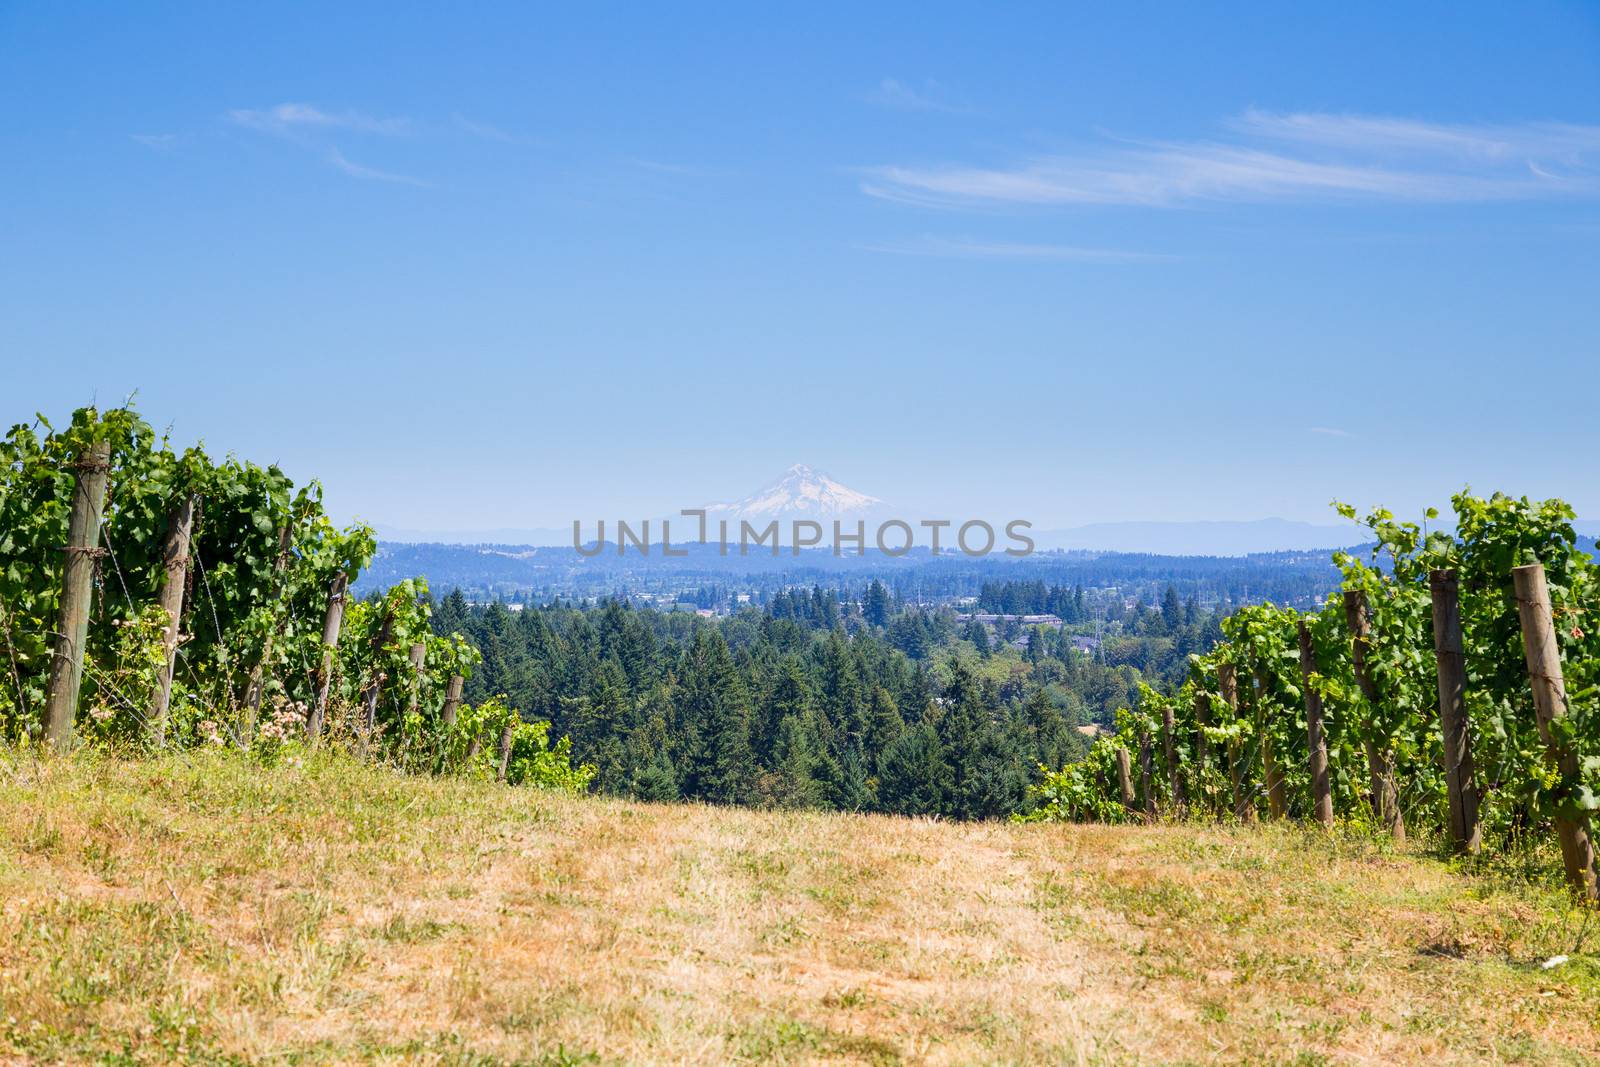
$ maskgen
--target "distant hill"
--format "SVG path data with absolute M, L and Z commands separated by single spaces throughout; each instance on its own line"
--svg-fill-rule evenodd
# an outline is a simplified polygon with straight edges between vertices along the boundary
M 1181 556 L 1237 556 L 1285 551 L 1311 551 L 1363 544 L 1365 531 L 1352 524 L 1315 524 L 1270 517 L 1254 520 L 1195 522 L 1116 522 L 1031 532 L 1038 549 L 1105 551 Z M 729 518 L 732 529 L 741 518 L 762 525 L 777 518 L 783 524 L 795 519 L 872 518 L 888 513 L 877 499 L 845 489 L 842 495 L 826 485 L 779 486 L 781 482 L 735 503 L 705 505 L 710 523 Z M 573 545 L 571 528 L 492 528 L 446 531 L 380 526 L 376 530 L 384 543 L 565 547 Z M 693 519 L 673 518 L 675 541 L 694 529 Z M 1590 535 L 1600 533 L 1600 523 L 1578 523 L 1578 530 Z M 592 520 L 585 523 L 584 536 L 591 539 L 595 528 Z M 659 521 L 652 521 L 652 530 L 659 530 Z
M 1192 556 L 1234 556 L 1283 551 L 1305 551 L 1351 547 L 1368 541 L 1366 531 L 1353 524 L 1315 524 L 1276 518 L 1237 521 L 1096 523 L 1067 529 L 1035 532 L 1034 537 L 1040 548 L 1076 549 Z

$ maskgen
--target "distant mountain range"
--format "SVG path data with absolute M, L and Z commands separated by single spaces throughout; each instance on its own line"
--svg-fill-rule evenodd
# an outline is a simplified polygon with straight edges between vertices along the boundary
M 1034 537 L 1040 549 L 1074 549 L 1195 556 L 1234 556 L 1277 551 L 1305 551 L 1351 547 L 1370 540 L 1366 530 L 1351 524 L 1315 524 L 1276 518 L 1232 521 L 1098 523 L 1058 530 L 1036 532 Z
M 1353 524 L 1318 524 L 1272 517 L 1249 520 L 1104 522 L 1059 529 L 1036 529 L 1030 532 L 1040 550 L 1059 549 L 1197 556 L 1234 556 L 1281 551 L 1312 551 L 1354 546 L 1367 542 L 1366 530 Z M 742 520 L 763 526 L 776 519 L 782 528 L 795 519 L 808 519 L 828 525 L 833 520 L 881 520 L 897 516 L 915 524 L 916 516 L 899 514 L 879 498 L 857 491 L 806 465 L 797 463 L 764 487 L 734 502 L 704 504 L 708 521 L 729 520 L 730 528 Z M 379 525 L 378 539 L 391 543 L 484 544 L 571 547 L 571 528 L 486 528 L 450 531 L 409 529 Z M 693 520 L 672 516 L 675 544 L 693 529 Z M 1581 521 L 1575 526 L 1585 536 L 1600 534 L 1600 521 Z M 582 534 L 587 542 L 594 537 L 593 520 L 587 520 Z M 652 532 L 659 538 L 659 521 L 652 523 Z

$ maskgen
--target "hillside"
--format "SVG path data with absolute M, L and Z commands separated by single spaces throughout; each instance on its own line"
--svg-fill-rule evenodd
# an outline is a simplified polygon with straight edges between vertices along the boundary
M 565 1063 L 586 1062 L 1125 1063 L 1575 1063 L 1600 1057 L 1600 964 L 1574 950 L 1593 931 L 1551 896 L 1461 874 L 1436 861 L 1307 831 L 942 823 L 891 818 L 646 805 L 388 774 L 332 757 L 262 771 L 231 755 L 202 752 L 153 762 L 75 761 L 0 766 L 0 1061 Z M 1546 971 L 1538 962 L 1560 953 L 1573 959 Z

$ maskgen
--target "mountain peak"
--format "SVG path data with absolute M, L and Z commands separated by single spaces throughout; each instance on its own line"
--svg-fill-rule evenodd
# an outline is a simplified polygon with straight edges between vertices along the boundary
M 859 516 L 883 504 L 880 499 L 844 486 L 827 475 L 805 464 L 798 463 L 791 466 L 776 479 L 761 489 L 735 502 L 707 505 L 707 513 L 728 515 L 733 518 L 764 519 L 796 517 L 832 519 L 847 516 Z

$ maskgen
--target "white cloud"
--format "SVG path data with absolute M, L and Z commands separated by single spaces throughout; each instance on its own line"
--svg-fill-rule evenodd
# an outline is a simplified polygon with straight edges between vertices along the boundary
M 331 130 L 335 129 L 389 135 L 407 133 L 411 127 L 410 120 L 405 118 L 376 118 L 353 111 L 334 113 L 325 111 L 314 105 L 301 103 L 284 103 L 265 109 L 235 109 L 228 112 L 229 119 L 239 125 L 265 132 L 281 134 L 296 130 L 323 129 Z
M 968 108 L 942 100 L 937 84 L 929 80 L 921 92 L 895 79 L 887 78 L 882 80 L 877 88 L 868 95 L 868 100 L 881 106 L 912 111 L 932 111 L 953 114 L 964 114 L 970 112 Z
M 888 254 L 937 257 L 1107 263 L 1169 260 L 1173 257 L 1157 254 L 1088 247 L 1047 244 L 992 242 L 945 239 L 930 236 L 911 241 L 889 242 L 861 245 L 863 250 Z
M 337 149 L 332 149 L 329 154 L 329 160 L 335 167 L 348 175 L 361 179 L 411 185 L 421 187 L 428 187 L 428 183 L 413 177 L 387 172 L 364 166 L 349 160 Z
M 1536 122 L 1514 126 L 1453 126 L 1374 117 L 1315 115 L 1278 116 L 1251 111 L 1229 125 L 1244 138 L 1268 142 L 1121 142 L 1081 152 L 1037 158 L 1009 166 L 886 166 L 870 169 L 861 189 L 870 195 L 909 202 L 948 206 L 1005 203 L 1045 205 L 1092 204 L 1173 207 L 1202 202 L 1365 199 L 1416 202 L 1472 202 L 1600 195 L 1600 127 Z
M 1242 132 L 1285 141 L 1375 153 L 1402 152 L 1451 155 L 1488 160 L 1572 159 L 1584 153 L 1600 152 L 1600 127 L 1550 122 L 1511 124 L 1451 124 L 1390 117 L 1315 113 L 1277 114 L 1251 109 L 1229 125 Z
M 465 132 L 477 137 L 509 143 L 517 140 L 512 135 L 488 123 L 468 118 L 456 112 L 451 118 L 457 127 Z
M 1349 438 L 1354 435 L 1342 429 L 1318 426 L 1308 427 L 1308 432 L 1315 434 L 1343 438 Z

